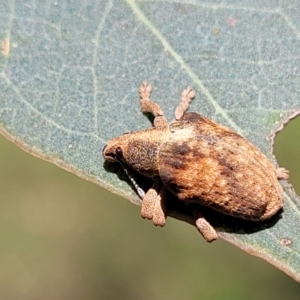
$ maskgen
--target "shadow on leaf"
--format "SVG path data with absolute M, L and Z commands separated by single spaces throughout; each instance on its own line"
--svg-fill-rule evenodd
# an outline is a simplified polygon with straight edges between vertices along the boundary
M 275 225 L 281 218 L 281 214 L 283 210 L 281 210 L 274 216 L 267 220 L 258 222 L 246 220 L 224 214 L 208 207 L 202 206 L 196 203 L 185 203 L 177 198 L 174 194 L 167 190 L 167 198 L 168 216 L 169 216 L 188 223 L 194 226 L 195 222 L 192 216 L 193 207 L 197 207 L 210 224 L 219 231 L 232 233 L 249 234 L 269 228 Z M 116 174 L 120 180 L 125 181 L 130 185 L 132 189 L 136 192 L 135 188 L 124 171 L 123 167 L 117 163 L 111 163 L 105 162 L 104 167 L 106 171 Z M 139 187 L 141 187 L 145 192 L 153 185 L 153 179 L 143 176 L 135 171 L 130 169 L 130 173 Z

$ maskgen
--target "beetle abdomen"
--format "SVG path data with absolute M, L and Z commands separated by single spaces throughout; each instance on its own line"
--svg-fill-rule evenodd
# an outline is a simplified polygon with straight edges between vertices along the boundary
M 211 207 L 223 213 L 251 220 L 264 220 L 275 214 L 282 206 L 282 189 L 276 178 L 276 171 L 274 167 L 265 156 L 256 147 L 239 135 L 227 128 L 222 126 L 195 113 L 189 113 L 181 120 L 170 125 L 171 133 L 160 148 L 159 155 L 159 174 L 165 186 L 183 201 L 190 202 L 196 202 L 202 205 Z M 186 121 L 193 117 L 193 127 Z

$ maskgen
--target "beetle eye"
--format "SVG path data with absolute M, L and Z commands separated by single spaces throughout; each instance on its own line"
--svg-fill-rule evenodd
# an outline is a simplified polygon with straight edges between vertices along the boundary
M 121 147 L 117 147 L 115 151 L 115 153 L 116 157 L 121 158 L 123 158 L 123 151 Z

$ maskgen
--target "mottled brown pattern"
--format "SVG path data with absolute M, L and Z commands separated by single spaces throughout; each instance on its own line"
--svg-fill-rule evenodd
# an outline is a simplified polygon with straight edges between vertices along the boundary
M 165 186 L 178 196 L 182 201 L 190 202 L 196 202 L 202 205 L 208 206 L 224 213 L 246 219 L 257 220 L 264 220 L 275 214 L 282 206 L 282 190 L 277 180 L 275 168 L 259 150 L 239 135 L 212 121 L 193 113 L 186 113 L 185 120 L 190 119 L 194 120 L 192 136 L 180 139 L 181 133 L 184 129 L 182 125 L 172 132 L 160 147 L 159 156 L 159 174 Z M 187 144 L 190 149 L 188 153 L 181 154 L 173 149 L 187 148 Z M 186 126 L 191 126 L 187 121 Z M 177 167 L 180 160 L 180 168 Z

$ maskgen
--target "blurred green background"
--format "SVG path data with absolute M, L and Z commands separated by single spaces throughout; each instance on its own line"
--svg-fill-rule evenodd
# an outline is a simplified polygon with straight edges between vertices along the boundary
M 215 243 L 207 244 L 193 227 L 170 218 L 165 228 L 161 229 L 154 227 L 151 222 L 140 219 L 139 208 L 99 187 L 94 185 L 24 152 L 0 136 L 0 158 L 1 173 L 0 188 L 1 192 L 0 213 L 0 299 L 144 299 L 215 299 L 245 299 L 300 299 L 300 284 L 263 260 L 249 255 L 220 239 Z M 299 160 L 300 146 L 300 117 L 290 123 L 276 138 L 276 154 L 280 164 L 291 171 L 290 179 L 299 195 L 300 164 Z

